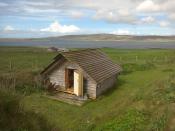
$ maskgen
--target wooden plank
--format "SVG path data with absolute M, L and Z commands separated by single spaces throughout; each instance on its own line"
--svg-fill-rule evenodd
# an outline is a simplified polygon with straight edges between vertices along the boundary
M 80 79 L 79 77 L 80 81 L 79 85 L 80 83 L 80 92 L 82 97 L 83 95 L 83 89 L 84 91 L 83 86 L 83 73 L 82 72 L 78 73 L 80 74 Z
M 65 69 L 65 88 L 68 88 L 69 87 L 68 76 L 68 69 Z
M 79 70 L 74 70 L 74 93 L 78 96 L 83 96 L 83 76 L 82 72 L 78 71 Z
M 80 83 L 79 78 L 79 72 L 76 70 L 74 70 L 74 92 L 77 96 L 81 95 L 79 93 L 79 87 L 80 89 L 79 85 L 79 81 Z

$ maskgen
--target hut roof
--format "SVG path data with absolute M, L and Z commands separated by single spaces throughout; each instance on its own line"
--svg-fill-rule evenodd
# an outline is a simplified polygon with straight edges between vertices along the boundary
M 61 55 L 69 61 L 75 62 L 76 63 L 91 77 L 98 83 L 99 83 L 113 75 L 114 75 L 122 71 L 122 69 L 119 65 L 112 62 L 108 56 L 98 49 L 87 49 L 85 50 L 72 51 L 66 52 L 61 53 Z M 52 64 L 60 59 L 60 53 L 59 55 L 58 55 L 54 58 L 54 62 Z M 51 65 L 47 66 L 50 67 Z M 44 69 L 43 73 L 45 71 Z M 47 68 L 46 69 L 47 71 Z

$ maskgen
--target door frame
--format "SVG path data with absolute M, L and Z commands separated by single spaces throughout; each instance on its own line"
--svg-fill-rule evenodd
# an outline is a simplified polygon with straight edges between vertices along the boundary
M 73 78 L 74 76 L 74 69 L 65 68 L 65 87 L 66 89 L 70 88 L 70 84 L 69 80 L 70 78 L 69 74 L 69 70 L 73 70 Z M 72 88 L 74 88 L 74 83 L 73 86 Z
M 75 79 L 74 74 L 75 72 L 78 73 L 79 76 L 78 89 L 79 87 L 78 92 L 76 95 L 79 96 L 83 96 L 83 92 L 84 94 L 83 89 L 84 91 L 83 86 L 83 75 L 82 71 L 81 71 L 77 69 L 67 68 L 65 68 L 65 87 L 66 91 L 70 86 L 69 83 L 70 85 L 69 80 L 69 72 L 68 74 L 69 70 L 73 70 L 73 82 L 74 82 Z M 74 89 L 77 87 L 74 87 L 75 83 L 73 83 L 73 91 L 74 95 L 75 94 Z

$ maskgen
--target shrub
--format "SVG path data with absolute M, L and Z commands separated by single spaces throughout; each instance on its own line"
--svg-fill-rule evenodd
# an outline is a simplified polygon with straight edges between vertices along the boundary
M 34 77 L 33 75 L 32 79 L 30 76 L 28 79 L 31 79 L 29 80 L 24 80 L 27 79 L 27 78 L 20 76 L 20 77 L 17 75 L 9 74 L 5 74 L 7 75 L 1 75 L 0 78 L 0 88 L 6 88 L 8 89 L 15 90 L 22 93 L 22 94 L 27 95 L 32 94 L 30 93 L 40 92 L 45 89 L 42 85 L 41 80 L 39 77 L 40 76 L 36 76 Z

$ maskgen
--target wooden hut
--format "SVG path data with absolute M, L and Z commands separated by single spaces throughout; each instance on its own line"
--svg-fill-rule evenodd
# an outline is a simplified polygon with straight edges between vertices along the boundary
M 116 79 L 122 69 L 121 68 L 118 64 L 114 64 L 107 55 L 102 52 L 101 50 L 97 49 L 85 49 L 87 50 L 83 50 L 64 52 L 59 54 L 55 57 L 53 62 L 44 69 L 41 73 L 41 75 L 44 80 L 48 80 L 56 90 L 64 92 L 71 93 L 77 96 L 88 96 L 88 98 L 96 99 L 98 96 L 108 89 L 112 87 L 116 83 Z

